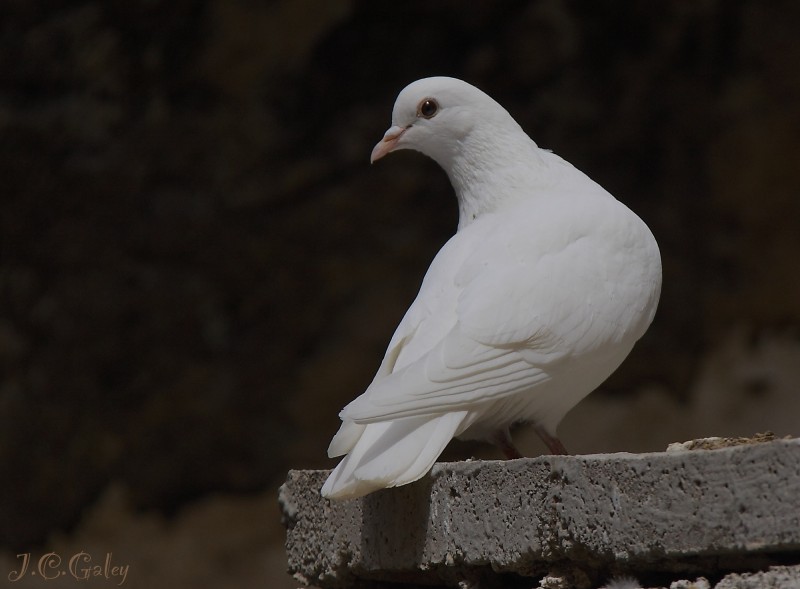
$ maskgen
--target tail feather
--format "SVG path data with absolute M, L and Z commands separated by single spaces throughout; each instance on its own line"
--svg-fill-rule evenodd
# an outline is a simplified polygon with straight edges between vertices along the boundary
M 351 451 L 360 438 L 366 426 L 358 424 L 349 420 L 345 420 L 329 444 L 328 452 L 328 456 L 332 458 L 344 455 Z
M 381 488 L 398 486 L 415 481 L 426 474 L 449 442 L 459 432 L 468 412 L 461 411 L 434 416 L 415 417 L 368 424 L 363 427 L 360 437 L 348 454 L 333 471 L 323 486 L 322 495 L 328 498 L 343 499 L 359 497 Z

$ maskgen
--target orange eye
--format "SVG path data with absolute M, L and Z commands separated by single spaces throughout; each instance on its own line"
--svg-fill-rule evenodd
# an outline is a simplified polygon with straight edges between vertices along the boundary
M 435 100 L 431 98 L 427 98 L 422 101 L 419 106 L 417 115 L 429 119 L 433 117 L 438 112 L 439 106 Z

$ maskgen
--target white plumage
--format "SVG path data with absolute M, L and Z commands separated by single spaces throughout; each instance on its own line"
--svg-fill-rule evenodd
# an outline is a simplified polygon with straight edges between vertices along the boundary
M 521 422 L 532 423 L 552 452 L 564 452 L 555 429 L 565 414 L 617 368 L 652 321 L 660 294 L 661 268 L 658 246 L 645 223 L 592 180 L 553 153 L 539 148 L 500 105 L 475 87 L 454 78 L 433 77 L 407 85 L 395 102 L 391 127 L 372 152 L 373 161 L 396 149 L 409 148 L 432 157 L 448 174 L 459 201 L 459 229 L 434 258 L 416 298 L 399 325 L 370 387 L 341 411 L 342 426 L 329 445 L 329 457 L 346 455 L 323 486 L 322 495 L 339 499 L 357 497 L 381 488 L 411 483 L 426 474 L 452 437 L 495 441 L 509 457 L 519 456 L 509 439 L 509 426 Z

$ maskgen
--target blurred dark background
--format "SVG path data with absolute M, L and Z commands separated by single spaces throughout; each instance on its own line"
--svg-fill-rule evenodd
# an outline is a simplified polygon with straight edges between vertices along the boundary
M 580 451 L 655 450 L 683 436 L 732 435 L 771 429 L 782 435 L 800 432 L 800 117 L 800 4 L 791 0 L 625 1 L 398 2 L 281 0 L 194 0 L 60 1 L 6 0 L 0 8 L 0 466 L 0 547 L 10 555 L 81 541 L 134 561 L 151 548 L 149 565 L 131 571 L 153 587 L 167 578 L 158 561 L 182 552 L 181 535 L 207 538 L 197 553 L 249 588 L 281 582 L 280 529 L 273 497 L 288 468 L 330 468 L 325 452 L 341 407 L 366 387 L 432 256 L 456 228 L 455 200 L 444 173 L 422 156 L 403 152 L 369 167 L 369 151 L 388 126 L 394 97 L 409 81 L 430 75 L 458 76 L 482 88 L 505 106 L 541 146 L 552 149 L 599 181 L 649 223 L 663 250 L 664 288 L 657 320 L 623 368 L 564 423 L 564 442 Z M 491 450 L 455 445 L 448 457 L 494 456 Z M 247 531 L 217 554 L 234 526 Z M 175 576 L 164 586 L 191 586 L 186 577 Z M 522 437 L 531 455 L 543 449 Z

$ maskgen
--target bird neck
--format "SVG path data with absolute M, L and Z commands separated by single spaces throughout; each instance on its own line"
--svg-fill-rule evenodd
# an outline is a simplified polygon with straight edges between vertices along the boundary
M 464 138 L 457 152 L 452 154 L 452 160 L 442 166 L 447 172 L 458 198 L 459 214 L 458 230 L 462 229 L 483 215 L 494 211 L 500 206 L 513 201 L 534 197 L 545 192 L 537 189 L 551 183 L 549 169 L 539 148 L 519 127 L 500 134 L 495 128 L 492 133 L 474 132 Z

